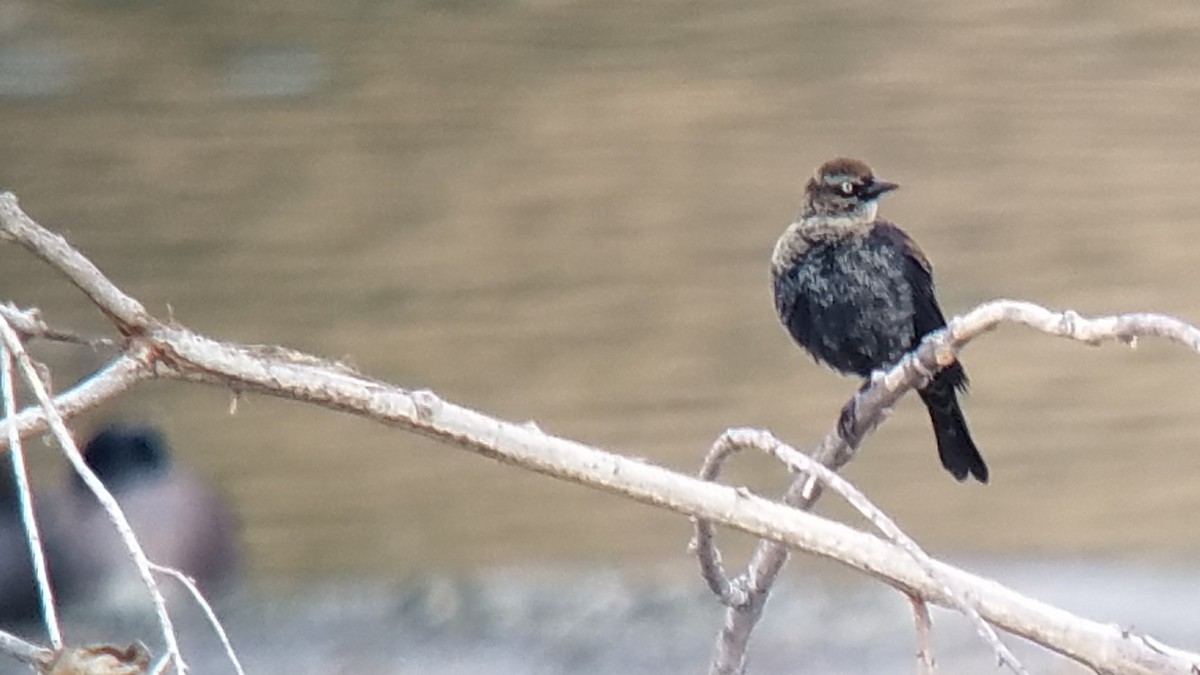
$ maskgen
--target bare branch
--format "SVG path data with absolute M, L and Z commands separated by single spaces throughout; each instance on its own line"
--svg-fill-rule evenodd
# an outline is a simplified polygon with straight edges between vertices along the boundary
M 0 236 L 15 241 L 45 261 L 68 278 L 73 284 L 87 295 L 97 307 L 111 318 L 124 335 L 128 335 L 147 325 L 151 319 L 142 304 L 125 294 L 107 279 L 93 263 L 77 251 L 62 237 L 43 228 L 27 216 L 19 207 L 17 198 L 11 193 L 5 192 L 0 195 Z
M 697 555 L 702 577 L 716 596 L 728 607 L 738 607 L 744 605 L 748 600 L 743 581 L 729 578 L 723 566 L 720 553 L 716 546 L 714 528 L 710 522 L 693 518 L 694 536 L 689 548 Z M 714 442 L 703 462 L 698 477 L 702 480 L 713 482 L 718 478 L 723 462 L 741 447 L 730 441 L 730 433 L 727 431 Z
M 975 627 L 977 632 L 993 651 L 999 662 L 1019 675 L 1028 675 L 1021 664 L 980 615 L 973 602 L 962 589 L 955 587 L 952 581 L 939 576 L 932 559 L 890 518 L 855 487 L 837 474 L 780 441 L 768 432 L 751 429 L 730 429 L 721 435 L 709 457 L 716 455 L 727 456 L 746 448 L 756 449 L 774 457 L 786 465 L 792 472 L 809 474 L 842 497 L 891 541 L 905 550 L 952 601 L 951 607 L 965 614 Z M 697 521 L 697 540 L 702 530 L 707 530 L 710 546 L 712 537 L 711 528 Z M 717 660 L 728 661 L 730 656 L 718 655 Z M 715 476 L 701 475 L 704 479 L 715 480 Z M 745 584 L 734 582 L 738 587 Z
M 116 346 L 116 341 L 106 338 L 91 338 L 79 335 L 73 332 L 52 328 L 41 318 L 40 313 L 37 309 L 22 310 L 11 303 L 0 303 L 0 317 L 7 321 L 23 340 L 30 338 L 39 338 L 47 340 L 89 346 L 93 348 Z
M 206 600 L 193 579 L 172 568 L 152 563 L 150 566 L 153 571 L 169 576 L 186 589 L 193 599 L 202 610 L 225 650 L 226 654 L 238 675 L 246 675 L 243 667 L 222 624 L 216 615 L 210 603 Z
M 31 562 L 37 584 L 44 623 L 52 646 L 57 650 L 62 648 L 63 644 L 55 603 L 47 569 L 45 553 L 34 512 L 32 490 L 30 486 L 22 443 L 11 414 L 17 409 L 13 380 L 13 357 L 6 344 L 0 344 L 0 390 L 3 400 L 3 410 L 9 422 L 5 425 L 12 467 L 16 484 L 19 509 L 29 549 Z M 0 330 L 9 331 L 5 318 L 0 316 Z
M 128 338 L 124 353 L 102 374 L 57 397 L 64 415 L 151 377 L 201 382 L 238 391 L 255 391 L 347 412 L 440 439 L 494 459 L 741 530 L 774 543 L 757 548 L 747 575 L 747 601 L 728 611 L 722 637 L 745 641 L 762 610 L 767 590 L 786 559 L 786 546 L 835 560 L 937 604 L 954 607 L 957 601 L 903 548 L 845 526 L 754 495 L 749 492 L 691 478 L 654 466 L 540 432 L 535 425 L 510 423 L 449 403 L 426 391 L 410 391 L 369 379 L 316 358 L 217 341 L 149 316 L 140 304 L 123 294 L 60 238 L 44 231 L 20 211 L 12 194 L 0 194 L 0 236 L 14 239 L 59 269 L 109 315 Z M 1200 656 L 1152 647 L 1145 640 L 1021 596 L 997 584 L 933 560 L 934 576 L 968 592 L 984 620 L 1106 673 L 1190 673 Z M 998 300 L 952 322 L 949 330 L 928 337 L 918 349 L 856 398 L 851 428 L 868 431 L 903 393 L 920 382 L 973 337 L 1004 320 L 1041 326 L 1041 316 L 1058 317 L 1061 334 L 1092 341 L 1105 337 L 1097 327 L 1111 321 L 1113 338 L 1126 340 L 1139 333 L 1189 339 L 1195 350 L 1194 328 L 1165 316 L 1135 315 L 1098 319 L 1093 323 L 1024 303 Z M 829 468 L 841 467 L 853 452 L 834 428 L 812 457 Z M 49 423 L 57 430 L 62 423 L 53 409 L 28 409 L 15 417 L 22 438 Z M 820 495 L 821 483 L 803 476 L 789 490 L 786 500 L 805 509 Z M 740 662 L 717 672 L 739 672 Z
M 131 351 L 116 358 L 101 370 L 54 398 L 54 405 L 64 419 L 69 419 L 95 408 L 131 388 L 137 383 L 154 377 L 153 367 L 149 365 L 149 356 L 143 352 Z M 49 419 L 41 407 L 31 406 L 11 416 L 20 437 L 25 438 L 49 431 Z M 7 439 L 0 439 L 0 451 L 7 447 Z
M 108 517 L 117 530 L 151 596 L 162 630 L 167 649 L 179 674 L 186 674 L 186 667 L 181 654 L 172 622 L 166 608 L 165 600 L 157 585 L 149 568 L 149 562 L 127 519 L 109 490 L 87 465 L 77 447 L 60 413 L 55 407 L 32 362 L 16 334 L 5 321 L 0 320 L 0 339 L 7 351 L 16 361 L 29 387 L 34 394 L 60 447 L 79 476 L 100 502 Z M 9 420 L 6 425 L 11 429 L 16 426 Z
M 0 630 L 0 652 L 8 655 L 29 665 L 37 666 L 49 663 L 54 657 L 54 651 L 32 644 L 10 633 Z
M 908 598 L 912 607 L 916 627 L 918 648 L 917 657 L 918 669 L 918 675 L 936 675 L 936 666 L 932 650 L 932 623 L 927 604 L 919 597 L 909 594 Z
M 1200 329 L 1173 317 L 1158 314 L 1142 313 L 1092 318 L 1084 318 L 1072 311 L 1054 312 L 1032 303 L 1012 300 L 996 300 L 981 305 L 965 315 L 951 320 L 947 328 L 928 335 L 917 348 L 888 371 L 874 374 L 870 385 L 855 395 L 844 407 L 842 416 L 811 454 L 813 460 L 835 471 L 851 460 L 858 445 L 880 422 L 905 393 L 924 384 L 932 373 L 954 361 L 959 350 L 975 338 L 1006 322 L 1022 324 L 1046 333 L 1095 345 L 1107 339 L 1135 346 L 1138 337 L 1161 337 L 1181 344 L 1200 353 Z M 731 675 L 742 672 L 749 637 L 760 616 L 770 589 L 787 560 L 787 548 L 774 542 L 763 542 L 755 549 L 747 568 L 746 602 L 728 609 L 724 626 L 717 639 L 710 674 Z M 801 509 L 810 509 L 820 496 L 821 486 L 809 476 L 801 475 L 796 478 L 785 493 L 784 502 Z

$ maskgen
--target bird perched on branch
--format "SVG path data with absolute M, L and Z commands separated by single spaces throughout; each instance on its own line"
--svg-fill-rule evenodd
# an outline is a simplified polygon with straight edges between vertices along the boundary
M 784 327 L 813 357 L 840 372 L 869 378 L 873 371 L 892 367 L 925 336 L 947 324 L 935 297 L 931 266 L 917 244 L 898 226 L 877 218 L 878 199 L 899 186 L 876 178 L 868 165 L 856 159 L 836 158 L 820 166 L 806 185 L 803 211 L 777 241 L 772 257 L 771 272 L 776 310 Z M 967 376 L 957 361 L 938 372 L 919 392 L 931 418 L 942 465 L 960 482 L 971 476 L 986 484 L 989 471 L 969 434 L 956 394 L 967 388 Z

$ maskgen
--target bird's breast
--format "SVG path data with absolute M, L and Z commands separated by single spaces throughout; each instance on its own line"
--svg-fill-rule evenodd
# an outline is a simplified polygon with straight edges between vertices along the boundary
M 815 242 L 786 269 L 778 270 L 773 279 L 777 308 L 781 320 L 793 338 L 816 358 L 843 372 L 866 376 L 873 370 L 892 364 L 915 344 L 913 291 L 905 276 L 907 263 L 901 251 L 864 240 L 849 239 L 836 242 Z

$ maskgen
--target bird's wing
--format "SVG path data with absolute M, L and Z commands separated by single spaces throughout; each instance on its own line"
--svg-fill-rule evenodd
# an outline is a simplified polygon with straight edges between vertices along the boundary
M 914 327 L 918 336 L 923 336 L 946 325 L 946 321 L 934 294 L 934 284 L 932 274 L 932 267 L 928 259 L 913 239 L 897 226 L 880 221 L 874 229 L 875 235 L 884 239 L 903 252 L 907 266 L 905 274 L 914 295 Z
M 921 337 L 946 326 L 946 321 L 935 295 L 931 264 L 921 249 L 909 235 L 893 224 L 880 221 L 874 229 L 874 235 L 882 238 L 902 251 L 907 264 L 905 274 L 913 293 L 914 313 L 914 326 L 916 334 Z M 960 363 L 955 362 L 942 371 L 939 379 L 943 378 L 959 390 L 965 390 L 968 384 L 968 379 Z

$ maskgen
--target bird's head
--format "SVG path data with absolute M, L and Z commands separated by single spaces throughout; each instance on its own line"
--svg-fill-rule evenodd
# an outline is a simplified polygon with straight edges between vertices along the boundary
M 168 469 L 170 460 L 165 439 L 155 428 L 147 427 L 113 425 L 100 432 L 87 443 L 82 452 L 85 460 L 93 471 L 110 490 L 118 490 L 128 484 L 147 477 L 159 475 Z
M 805 216 L 824 216 L 850 219 L 854 221 L 868 223 L 874 221 L 877 212 L 879 196 L 898 188 L 898 184 L 876 179 L 870 167 L 862 161 L 848 158 L 836 158 L 822 164 L 806 184 L 805 207 Z

